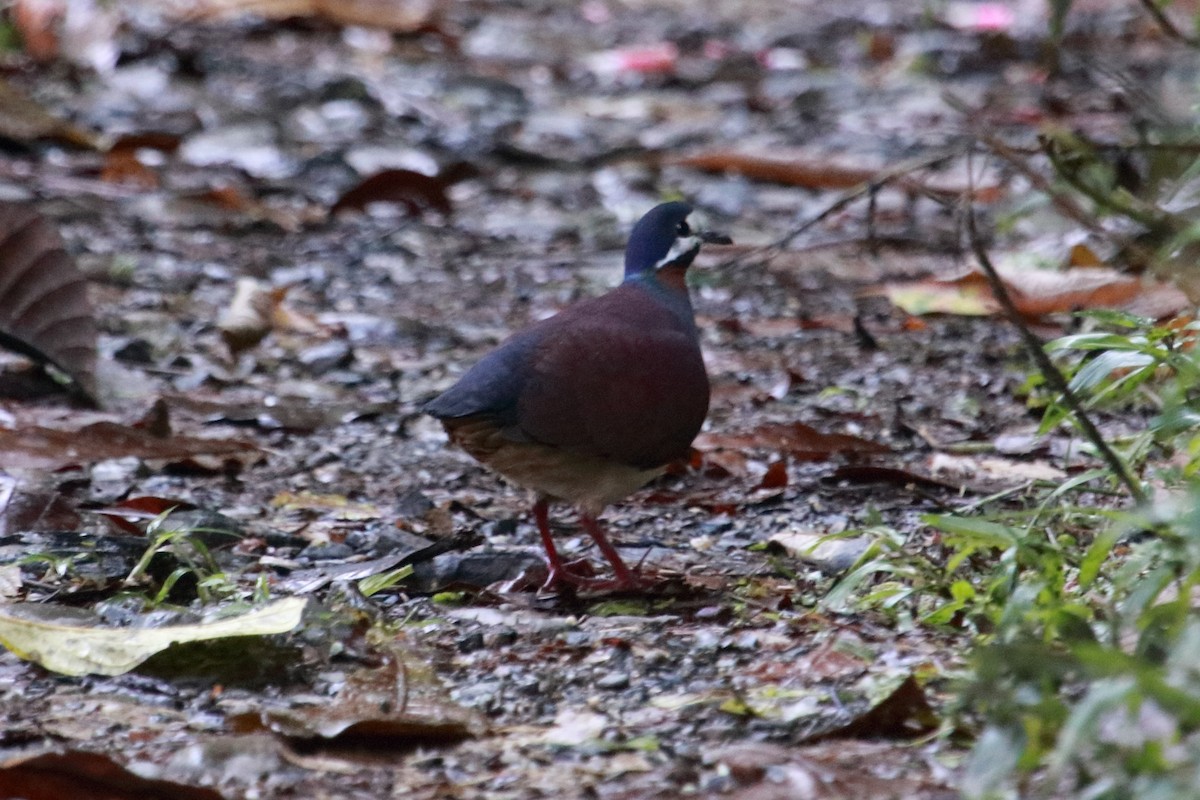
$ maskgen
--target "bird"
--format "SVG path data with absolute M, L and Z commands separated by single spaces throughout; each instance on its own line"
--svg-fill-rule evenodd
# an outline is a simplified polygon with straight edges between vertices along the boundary
M 731 238 L 720 233 L 694 230 L 687 221 L 693 210 L 688 203 L 677 201 L 656 205 L 634 225 L 626 245 L 623 282 L 608 292 L 579 302 L 512 335 L 471 367 L 453 386 L 424 405 L 422 410 L 441 422 L 451 442 L 505 478 L 536 493 L 533 515 L 547 556 L 548 568 L 545 591 L 567 586 L 629 590 L 651 586 L 625 564 L 596 519 L 605 507 L 622 499 L 662 473 L 669 463 L 686 457 L 708 414 L 710 388 L 685 277 L 703 243 L 732 244 Z M 615 579 L 604 581 L 575 573 L 560 559 L 549 526 L 550 502 L 563 501 L 577 508 L 582 526 L 611 565 Z

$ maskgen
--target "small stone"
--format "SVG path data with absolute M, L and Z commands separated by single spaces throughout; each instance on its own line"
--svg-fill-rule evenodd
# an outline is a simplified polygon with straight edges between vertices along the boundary
M 298 353 L 297 358 L 312 374 L 319 375 L 340 367 L 346 366 L 353 360 L 353 352 L 348 342 L 340 339 L 335 339 L 304 349 Z
M 325 543 L 312 545 L 306 548 L 298 554 L 297 559 L 316 561 L 341 560 L 346 559 L 354 555 L 354 551 L 347 545 L 338 543 Z
M 510 628 L 503 628 L 492 633 L 489 637 L 491 647 L 502 647 L 514 645 L 518 640 L 518 633 L 514 630 Z
M 400 497 L 395 504 L 395 513 L 400 517 L 406 519 L 420 519 L 435 508 L 435 504 L 420 490 L 412 489 Z
M 466 635 L 460 638 L 457 643 L 458 650 L 463 653 L 469 653 L 485 648 L 485 643 L 484 638 L 482 633 L 477 631 Z
M 610 672 L 596 681 L 595 686 L 600 689 L 611 690 L 619 690 L 627 688 L 630 684 L 630 677 L 628 673 L 620 672 Z

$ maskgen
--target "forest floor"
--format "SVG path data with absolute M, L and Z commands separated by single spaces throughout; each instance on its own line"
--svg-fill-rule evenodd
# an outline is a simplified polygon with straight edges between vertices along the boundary
M 1 443 L 0 564 L 19 564 L 0 596 L 93 611 L 112 625 L 197 621 L 206 599 L 309 597 L 303 624 L 290 635 L 192 646 L 121 675 L 66 677 L 0 652 L 0 754 L 11 760 L 51 751 L 87 764 L 85 753 L 102 753 L 142 777 L 215 790 L 228 798 L 952 797 L 973 730 L 953 705 L 972 642 L 969 632 L 924 624 L 918 595 L 858 602 L 891 586 L 885 573 L 845 584 L 846 571 L 884 549 L 931 552 L 941 545 L 924 516 L 964 508 L 995 492 L 1017 505 L 1037 480 L 1054 482 L 1090 463 L 1063 433 L 1040 437 L 1023 389 L 1029 369 L 1014 329 L 990 313 L 915 315 L 913 302 L 978 302 L 961 284 L 924 281 L 969 270 L 961 197 L 974 191 L 1000 263 L 1065 264 L 1073 230 L 1031 210 L 1028 180 L 1004 164 L 964 155 L 979 127 L 1027 146 L 1045 119 L 1086 117 L 1093 130 L 1116 130 L 1127 121 L 1086 58 L 1050 80 L 1041 62 L 1047 20 L 1029 15 L 992 32 L 968 16 L 979 4 L 737 2 L 439 3 L 399 34 L 316 19 L 167 21 L 148 13 L 124 21 L 116 66 L 97 73 L 60 63 L 11 68 L 7 80 L 52 113 L 128 146 L 107 152 L 14 140 L 0 159 L 0 198 L 33 206 L 53 224 L 91 283 L 102 357 L 95 376 L 102 408 L 87 408 L 37 378 L 19 356 L 0 356 L 0 424 L 13 431 L 68 430 L 89 456 L 29 457 L 28 438 Z M 538 593 L 544 570 L 528 497 L 456 450 L 419 408 L 510 332 L 616 284 L 628 227 L 653 204 L 685 197 L 736 245 L 706 250 L 693 270 L 693 294 L 714 401 L 694 458 L 603 516 L 624 557 L 663 578 L 653 593 Z M 1150 75 L 1167 71 L 1156 38 L 1122 12 L 1081 16 L 1080 47 Z M 177 542 L 146 575 L 136 569 L 151 542 L 110 520 L 175 509 L 155 530 L 210 532 L 207 554 Z M 567 508 L 554 509 L 561 550 L 604 566 Z M 357 581 L 415 552 L 415 575 L 367 597 Z M 153 424 L 165 444 L 152 458 L 100 423 Z M 825 214 L 867 176 L 931 162 Z M 186 436 L 246 443 L 234 456 L 174 449 Z M 395 172 L 357 197 L 344 193 L 385 168 L 444 174 L 442 183 Z M 231 307 L 253 330 L 231 355 Z M 240 283 L 267 305 L 264 313 L 233 304 Z M 163 578 L 182 563 L 192 570 L 156 599 Z M 1037 321 L 1048 336 L 1070 322 L 1049 312 Z M 449 551 L 425 561 L 421 549 L 441 543 Z

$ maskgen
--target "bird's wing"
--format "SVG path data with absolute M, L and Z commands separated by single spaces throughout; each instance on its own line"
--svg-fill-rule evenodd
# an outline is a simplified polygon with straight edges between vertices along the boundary
M 709 388 L 698 346 L 690 332 L 666 320 L 627 320 L 612 314 L 583 314 L 569 326 L 563 326 L 534 349 L 519 396 L 515 426 L 519 437 L 647 468 L 662 465 L 683 455 L 700 428 L 708 410 Z
M 453 419 L 479 415 L 487 415 L 495 418 L 500 425 L 509 426 L 516 422 L 517 405 L 528 370 L 528 364 L 541 337 L 541 325 L 535 325 L 509 338 L 469 369 L 455 385 L 423 406 L 425 412 L 440 419 Z

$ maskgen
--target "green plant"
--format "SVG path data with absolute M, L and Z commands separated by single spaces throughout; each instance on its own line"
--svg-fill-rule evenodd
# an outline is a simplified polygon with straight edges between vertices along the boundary
M 218 600 L 240 597 L 241 593 L 232 578 L 221 570 L 209 549 L 197 534 L 215 532 L 208 529 L 188 527 L 176 528 L 171 525 L 171 509 L 159 515 L 148 524 L 146 534 L 151 542 L 125 579 L 125 585 L 147 587 L 147 600 L 153 607 L 165 603 L 180 586 L 180 581 L 187 580 L 191 585 L 188 594 L 193 590 L 198 600 L 207 605 Z

